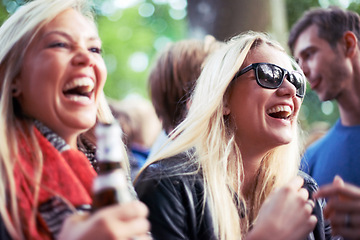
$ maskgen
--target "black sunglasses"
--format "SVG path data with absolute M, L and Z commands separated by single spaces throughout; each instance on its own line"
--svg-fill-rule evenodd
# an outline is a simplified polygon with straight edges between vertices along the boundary
M 274 64 L 266 63 L 254 63 L 238 71 L 234 76 L 233 80 L 254 68 L 255 72 L 256 80 L 258 85 L 264 88 L 272 89 L 276 89 L 280 87 L 283 82 L 284 78 L 286 77 L 288 81 L 294 85 L 296 89 L 296 95 L 301 98 L 303 98 L 305 94 L 306 86 L 306 81 L 304 75 L 297 71 L 290 72 L 283 68 Z

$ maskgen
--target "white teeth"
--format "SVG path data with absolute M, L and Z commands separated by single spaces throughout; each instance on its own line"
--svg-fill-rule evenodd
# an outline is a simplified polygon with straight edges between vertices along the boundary
M 83 78 L 79 78 L 75 79 L 72 81 L 67 83 L 64 87 L 63 91 L 65 91 L 78 87 L 87 87 L 86 92 L 88 92 L 92 91 L 94 87 L 94 82 L 89 78 L 85 77 Z
M 82 96 L 71 95 L 68 97 L 71 101 L 80 102 L 86 103 L 90 101 L 90 99 L 88 97 Z
M 290 116 L 292 112 L 291 107 L 287 105 L 282 105 L 280 106 L 280 105 L 267 110 L 267 114 L 270 114 L 280 112 L 286 112 L 288 117 L 289 116 Z

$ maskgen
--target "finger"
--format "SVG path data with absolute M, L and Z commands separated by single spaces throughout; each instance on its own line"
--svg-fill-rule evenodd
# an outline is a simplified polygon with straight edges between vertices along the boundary
M 337 229 L 344 227 L 348 227 L 349 223 L 347 219 L 348 215 L 344 213 L 337 213 L 335 214 L 331 214 L 329 218 L 331 225 L 334 228 L 339 228 Z
M 127 232 L 127 235 L 134 236 L 149 236 L 148 234 L 150 231 L 150 222 L 144 219 L 138 219 L 127 222 L 126 224 L 125 224 L 123 229 L 117 228 L 120 237 L 125 232 Z
M 333 185 L 340 187 L 343 187 L 345 184 L 343 179 L 338 175 L 337 174 L 334 178 L 333 183 Z
M 338 186 L 328 185 L 321 187 L 320 188 L 315 194 L 314 192 L 314 198 L 325 198 L 336 197 L 340 196 L 345 198 L 346 199 L 351 198 L 360 200 L 360 188 L 357 187 L 353 185 L 345 183 L 345 186 L 341 187 Z
M 331 200 L 330 200 L 323 209 L 323 214 L 325 219 L 329 219 L 334 212 L 334 211 L 330 204 Z
M 308 224 L 311 230 L 312 230 L 314 229 L 316 225 L 318 220 L 316 216 L 315 215 L 311 215 L 308 221 Z
M 315 204 L 313 200 L 309 199 L 310 200 L 307 200 L 305 204 L 305 208 L 307 213 L 310 214 L 312 213 L 313 209 L 315 206 Z
M 351 198 L 360 200 L 360 188 L 354 185 L 348 183 L 340 182 L 343 180 L 338 179 L 334 179 L 334 183 L 322 186 L 315 194 L 314 192 L 314 198 L 328 198 L 341 196 L 342 198 L 347 199 Z
M 325 206 L 323 210 L 323 214 L 326 219 L 329 219 L 332 215 L 333 214 L 338 214 L 342 211 L 338 211 L 338 208 L 339 206 L 343 206 L 346 205 L 342 202 L 340 202 L 339 198 L 330 198 Z M 348 209 L 347 212 L 349 211 Z
M 326 208 L 330 210 L 331 208 L 331 211 L 342 212 L 360 213 L 360 201 L 358 200 L 348 200 L 344 201 L 339 199 L 333 198 L 331 198 L 327 203 Z
M 296 190 L 298 190 L 303 186 L 304 182 L 304 179 L 299 176 L 295 177 L 291 182 L 290 180 L 289 185 L 292 189 Z
M 287 184 L 285 186 L 281 187 L 275 191 L 272 192 L 272 194 L 279 198 L 283 201 L 286 199 L 291 198 L 301 200 L 300 203 L 303 205 L 308 198 L 308 191 L 304 188 L 302 188 L 303 182 L 304 180 L 300 177 L 296 177 L 291 181 Z
M 331 223 L 332 227 L 336 227 L 339 228 L 343 227 L 352 228 L 359 228 L 360 230 L 360 215 L 356 215 L 348 213 L 335 213 L 337 214 L 332 214 L 329 219 Z
M 303 221 L 304 227 L 306 227 L 307 231 L 308 232 L 309 232 L 313 231 L 317 223 L 317 221 L 318 221 L 316 216 L 314 215 L 308 215 L 310 216 L 306 219 L 308 220 Z
M 314 198 L 321 197 L 323 197 L 319 195 L 325 194 L 330 191 L 334 191 L 334 189 L 339 189 L 343 187 L 344 186 L 344 182 L 340 176 L 336 175 L 334 178 L 333 182 L 331 184 L 327 184 L 323 186 L 314 194 Z
M 301 197 L 302 199 L 307 200 L 309 197 L 309 193 L 307 189 L 303 188 L 299 189 L 298 193 Z
M 139 201 L 134 201 L 132 202 L 120 205 L 118 209 L 118 215 L 119 219 L 124 220 L 132 219 L 135 218 L 144 217 L 148 216 L 148 209 L 146 206 L 146 205 Z
M 105 207 L 97 211 L 95 214 L 101 216 L 116 216 L 116 218 L 122 220 L 126 221 L 135 218 L 143 218 L 147 217 L 148 213 L 148 209 L 147 209 L 146 205 L 139 201 L 132 201 L 132 202 L 121 204 L 112 205 L 107 207 Z

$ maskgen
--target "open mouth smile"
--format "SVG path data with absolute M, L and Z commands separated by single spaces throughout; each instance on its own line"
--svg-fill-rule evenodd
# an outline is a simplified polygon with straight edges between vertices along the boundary
M 75 101 L 90 100 L 95 87 L 94 81 L 91 78 L 87 77 L 80 77 L 82 78 L 77 78 L 69 82 L 64 86 L 63 90 L 63 94 L 68 98 L 71 100 Z
M 290 120 L 293 115 L 293 111 L 291 107 L 287 105 L 280 105 L 276 106 L 267 110 L 266 112 L 270 117 L 275 118 L 287 120 Z

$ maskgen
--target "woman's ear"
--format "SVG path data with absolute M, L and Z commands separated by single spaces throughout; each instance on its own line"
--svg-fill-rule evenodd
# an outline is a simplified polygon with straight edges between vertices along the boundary
M 230 112 L 230 108 L 226 105 L 225 107 L 224 105 L 223 111 L 223 115 L 225 115 L 225 116 L 229 115 L 231 111 Z
M 223 115 L 225 116 L 229 115 L 231 111 L 228 103 L 228 97 L 224 97 L 224 102 L 223 111 Z
M 349 31 L 346 31 L 343 36 L 343 40 L 345 45 L 344 44 L 345 51 L 345 55 L 349 57 L 353 57 L 357 51 L 358 41 L 356 36 L 353 32 Z
M 230 92 L 227 90 L 223 97 L 223 115 L 226 116 L 230 114 L 231 112 L 229 105 Z
M 186 101 L 186 109 L 189 110 L 192 103 L 192 99 L 190 98 L 189 97 Z
M 15 96 L 15 98 L 20 96 L 22 91 L 21 92 L 20 80 L 19 78 L 15 78 L 11 84 L 11 93 L 14 98 Z

